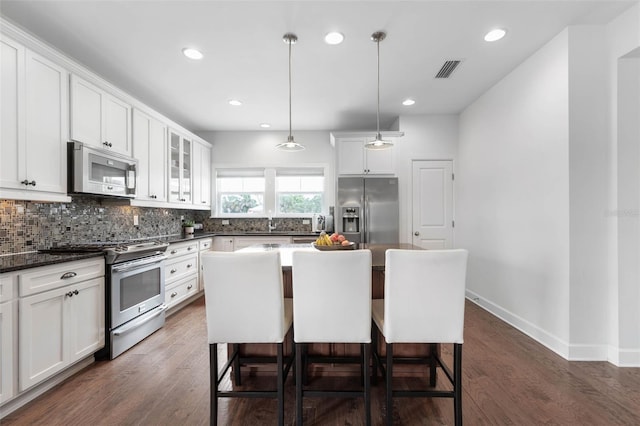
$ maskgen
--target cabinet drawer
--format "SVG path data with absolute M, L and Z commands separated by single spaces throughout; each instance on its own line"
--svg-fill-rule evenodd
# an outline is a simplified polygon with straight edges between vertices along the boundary
M 202 251 L 206 250 L 210 250 L 212 246 L 212 239 L 210 238 L 206 238 L 208 239 L 203 239 L 199 240 L 199 250 Z
M 0 303 L 8 301 L 12 299 L 16 296 L 15 284 L 17 281 L 17 273 L 6 273 L 4 274 L 0 274 Z
M 165 290 L 165 303 L 168 308 L 177 304 L 194 294 L 198 292 L 198 276 L 193 276 L 178 281 L 168 286 Z
M 173 258 L 179 257 L 187 254 L 194 253 L 198 252 L 198 241 L 190 241 L 190 242 L 171 244 L 168 248 L 165 254 L 169 260 L 169 261 Z
M 181 257 L 167 261 L 165 268 L 165 280 L 167 284 L 172 283 L 188 275 L 197 274 L 198 270 L 198 262 L 197 253 L 192 254 L 194 255 Z
M 22 297 L 65 286 L 77 283 L 90 279 L 104 276 L 105 272 L 105 267 L 104 258 L 100 258 L 68 262 L 60 264 L 35 268 L 31 269 L 26 272 L 19 274 L 19 294 Z

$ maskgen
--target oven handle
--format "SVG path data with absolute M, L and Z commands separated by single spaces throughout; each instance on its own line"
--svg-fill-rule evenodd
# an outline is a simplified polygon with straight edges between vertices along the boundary
M 154 313 L 154 314 L 138 321 L 133 321 L 125 327 L 121 327 L 112 332 L 114 336 L 119 336 L 125 334 L 130 331 L 148 322 L 162 314 L 167 308 L 167 307 L 164 303 L 157 308 L 153 309 L 158 311 Z
M 119 267 L 113 267 L 112 271 L 118 273 L 123 272 L 127 272 L 138 269 L 143 266 L 146 266 L 155 264 L 160 263 L 166 259 L 166 258 L 167 257 L 163 256 L 159 259 L 151 262 L 138 263 L 137 261 L 134 265 Z

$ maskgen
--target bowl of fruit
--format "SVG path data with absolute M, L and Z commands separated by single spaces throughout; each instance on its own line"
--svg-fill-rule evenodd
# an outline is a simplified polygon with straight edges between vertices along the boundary
M 351 250 L 355 249 L 355 243 L 348 241 L 343 235 L 336 233 L 330 235 L 323 231 L 322 231 L 320 235 L 312 245 L 316 249 L 324 251 L 333 250 Z

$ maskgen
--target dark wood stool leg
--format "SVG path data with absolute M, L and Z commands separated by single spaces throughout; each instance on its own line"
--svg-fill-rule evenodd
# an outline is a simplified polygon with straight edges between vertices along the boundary
M 454 404 L 455 426 L 462 426 L 463 422 L 462 417 L 462 351 L 462 344 L 454 344 L 454 369 L 453 373 L 454 379 Z
M 296 343 L 295 347 L 296 357 L 296 426 L 301 426 L 303 421 L 303 390 L 302 386 L 303 376 L 303 358 L 304 344 Z
M 429 350 L 430 356 L 429 354 L 430 370 L 430 386 L 434 388 L 437 384 L 437 363 L 438 353 L 437 355 L 438 348 L 438 344 L 429 344 Z
M 209 344 L 210 358 L 210 425 L 215 426 L 217 425 L 218 391 L 218 367 L 217 344 Z
M 393 359 L 393 345 L 388 343 L 386 345 L 386 395 L 387 425 L 390 426 L 393 424 L 393 398 L 392 381 Z
M 371 341 L 372 341 L 371 345 L 372 349 L 371 348 L 372 356 L 372 371 L 371 382 L 374 386 L 377 384 L 378 364 L 377 365 L 378 345 L 378 333 L 377 328 L 374 321 L 372 321 L 371 332 Z
M 241 379 L 240 362 L 239 358 L 240 358 L 239 352 L 238 354 L 234 360 L 233 364 L 234 376 L 234 381 L 236 386 L 241 386 Z M 232 347 L 233 347 L 233 351 L 234 353 L 238 351 L 239 351 L 239 344 L 233 344 Z
M 277 343 L 277 382 L 278 416 L 278 426 L 284 426 L 284 374 L 283 351 L 283 343 Z
M 363 364 L 364 372 L 363 376 L 364 382 L 364 400 L 366 425 L 369 426 L 371 425 L 371 397 L 370 369 L 369 365 L 371 357 L 370 350 L 370 344 L 363 344 L 362 346 L 364 350 L 363 359 Z

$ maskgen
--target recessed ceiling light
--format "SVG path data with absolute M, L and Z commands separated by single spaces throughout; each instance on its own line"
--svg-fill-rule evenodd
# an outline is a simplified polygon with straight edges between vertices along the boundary
M 488 42 L 491 42 L 499 40 L 503 38 L 506 34 L 506 30 L 498 28 L 499 29 L 494 29 L 490 31 L 484 36 L 484 40 Z
M 204 55 L 198 50 L 193 48 L 184 48 L 182 51 L 185 56 L 189 58 L 194 60 L 198 60 L 202 59 Z
M 262 128 L 269 128 L 272 126 L 268 123 L 261 123 L 260 126 Z
M 233 99 L 229 101 L 229 104 L 233 106 L 241 106 L 242 104 L 242 102 L 238 100 L 234 99 Z
M 332 45 L 336 45 L 342 43 L 344 39 L 344 35 L 342 33 L 338 32 L 331 32 L 327 34 L 326 34 L 324 39 L 326 43 Z
M 415 100 L 409 98 L 402 101 L 402 105 L 406 106 L 410 106 L 415 104 Z

